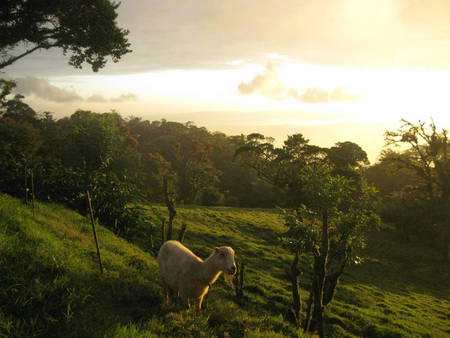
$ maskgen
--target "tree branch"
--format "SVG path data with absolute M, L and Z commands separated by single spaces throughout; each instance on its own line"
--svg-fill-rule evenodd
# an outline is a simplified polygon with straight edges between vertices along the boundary
M 44 48 L 44 46 L 40 44 L 29 50 L 17 56 L 13 56 L 9 58 L 9 59 L 5 61 L 0 63 L 0 69 L 5 68 L 5 67 L 10 65 L 16 61 L 24 57 L 41 48 Z M 52 45 L 49 46 L 52 47 Z

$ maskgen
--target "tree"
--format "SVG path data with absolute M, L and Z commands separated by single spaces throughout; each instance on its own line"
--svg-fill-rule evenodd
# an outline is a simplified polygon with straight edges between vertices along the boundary
M 408 146 L 405 152 L 385 152 L 382 160 L 394 163 L 398 168 L 407 169 L 415 173 L 417 183 L 397 193 L 393 201 L 399 203 L 397 222 L 403 225 L 399 227 L 404 231 L 411 230 L 411 227 L 405 228 L 410 219 L 416 227 L 416 234 L 434 242 L 434 246 L 440 250 L 445 261 L 449 260 L 449 247 L 450 229 L 449 225 L 450 213 L 450 143 L 448 137 L 448 131 L 444 129 L 439 130 L 433 121 L 427 123 L 420 121 L 416 124 L 403 119 L 401 127 L 395 131 L 388 131 L 384 134 L 388 145 L 400 146 Z M 408 213 L 401 213 L 405 206 L 411 211 Z M 397 212 L 391 208 L 392 213 Z
M 334 174 L 338 174 L 347 177 L 354 177 L 359 175 L 355 169 L 359 169 L 364 166 L 369 164 L 368 158 L 366 152 L 358 145 L 352 142 L 346 141 L 348 142 L 339 142 L 334 146 L 326 150 L 328 160 L 331 162 L 334 168 Z
M 289 229 L 283 236 L 283 243 L 289 247 L 294 255 L 293 265 L 299 262 L 299 255 L 305 254 L 311 256 L 313 260 L 313 267 L 310 294 L 303 330 L 313 332 L 317 330 L 320 337 L 324 337 L 323 314 L 326 306 L 330 304 L 341 276 L 349 262 L 354 259 L 358 249 L 364 245 L 367 232 L 378 224 L 379 220 L 373 209 L 375 190 L 364 182 L 360 180 L 356 181 L 339 175 L 333 175 L 333 168 L 323 164 L 309 165 L 300 171 L 305 183 L 305 203 L 297 209 L 286 213 L 286 225 Z
M 395 191 L 399 191 L 408 186 L 419 186 L 420 179 L 415 171 L 407 167 L 399 167 L 396 158 L 409 155 L 406 153 L 400 154 L 392 150 L 384 150 L 378 162 L 368 168 L 365 173 L 368 181 L 374 185 L 382 196 L 387 196 Z
M 332 148 L 323 148 L 312 145 L 300 134 L 289 136 L 282 148 L 275 148 L 270 140 L 259 134 L 247 135 L 246 143 L 236 151 L 236 156 L 240 157 L 264 179 L 285 191 L 285 205 L 298 210 L 287 212 L 286 221 L 288 231 L 284 234 L 282 243 L 290 249 L 293 255 L 293 259 L 289 273 L 292 286 L 294 304 L 291 310 L 295 323 L 299 325 L 301 304 L 297 283 L 299 273 L 297 266 L 301 255 L 309 253 L 313 259 L 313 277 L 310 290 L 310 297 L 305 324 L 305 330 L 313 332 L 317 330 L 320 337 L 324 337 L 323 320 L 323 313 L 326 306 L 331 302 L 340 277 L 355 251 L 363 244 L 367 230 L 372 225 L 376 225 L 379 221 L 373 209 L 375 190 L 364 181 L 361 168 L 368 163 L 367 155 L 358 145 L 351 142 L 338 143 Z
M 41 137 L 38 130 L 29 123 L 25 123 L 17 121 L 11 118 L 0 118 L 0 191 L 6 192 L 11 194 L 20 195 L 24 190 L 23 182 L 24 172 L 34 164 L 37 154 L 42 142 Z
M 401 127 L 396 131 L 386 131 L 385 136 L 387 144 L 396 146 L 405 145 L 409 147 L 408 152 L 408 156 L 391 156 L 390 159 L 396 162 L 401 167 L 409 168 L 415 171 L 418 176 L 422 178 L 423 186 L 429 198 L 436 197 L 446 199 L 450 199 L 450 143 L 448 137 L 448 131 L 443 128 L 440 132 L 432 120 L 427 127 L 425 122 L 419 121 L 417 125 L 403 119 Z
M 309 140 L 304 138 L 302 134 L 296 134 L 288 137 L 282 148 L 274 148 L 272 139 L 259 134 L 251 134 L 246 137 L 246 143 L 236 150 L 235 157 L 239 159 L 248 166 L 255 170 L 258 176 L 265 181 L 281 189 L 284 193 L 284 205 L 291 207 L 295 207 L 304 202 L 304 183 L 302 175 L 300 175 L 302 169 L 313 164 L 322 162 L 326 157 L 325 149 L 309 144 Z
M 118 27 L 116 21 L 117 15 L 116 11 L 120 3 L 109 0 L 42 0 L 38 1 L 24 0 L 3 0 L 0 4 L 0 70 L 39 49 L 62 48 L 64 55 L 69 54 L 69 64 L 80 69 L 85 62 L 91 65 L 93 71 L 97 71 L 106 65 L 106 57 L 110 56 L 115 63 L 125 54 L 131 52 L 129 48 L 130 44 L 126 37 L 130 31 Z M 18 55 L 10 54 L 16 50 L 20 50 Z
M 0 96 L 0 114 L 3 113 L 4 109 L 4 106 L 7 101 L 6 102 L 6 97 L 11 93 L 16 84 L 15 82 L 10 80 L 0 79 L 0 89 L 1 87 Z

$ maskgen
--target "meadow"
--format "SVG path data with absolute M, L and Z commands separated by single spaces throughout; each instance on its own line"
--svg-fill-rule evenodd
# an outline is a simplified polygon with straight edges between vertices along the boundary
M 237 299 L 231 286 L 220 278 L 205 299 L 205 308 L 199 312 L 164 303 L 154 254 L 160 244 L 159 225 L 167 213 L 165 207 L 158 205 L 146 205 L 145 209 L 152 220 L 153 226 L 142 227 L 133 244 L 117 237 L 109 230 L 101 226 L 97 228 L 105 273 L 100 274 L 89 219 L 60 205 L 38 202 L 36 216 L 32 215 L 31 209 L 17 199 L 1 193 L 0 201 L 0 337 L 179 337 L 302 337 L 302 330 L 291 325 L 286 318 L 291 301 L 290 288 L 286 274 L 292 256 L 279 245 L 278 236 L 285 230 L 281 213 L 274 209 L 250 209 L 222 207 L 177 206 L 178 214 L 175 223 L 175 236 L 182 222 L 188 225 L 184 243 L 201 257 L 206 258 L 216 245 L 229 245 L 235 248 L 238 260 L 245 263 L 244 298 Z M 442 265 L 438 254 L 426 246 L 398 241 L 387 229 L 370 234 L 368 244 L 361 253 L 358 261 L 347 269 L 342 278 L 334 300 L 326 311 L 326 337 L 450 337 L 450 297 L 448 267 Z M 305 308 L 310 282 L 310 260 L 301 256 L 301 295 Z

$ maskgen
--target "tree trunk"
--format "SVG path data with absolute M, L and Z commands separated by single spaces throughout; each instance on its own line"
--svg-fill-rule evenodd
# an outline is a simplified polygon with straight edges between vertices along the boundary
M 314 301 L 314 293 L 312 289 L 311 288 L 310 292 L 307 306 L 305 322 L 304 321 L 304 326 L 303 328 L 305 333 L 311 331 L 310 324 L 311 326 L 311 315 L 312 305 Z
M 317 329 L 320 338 L 324 338 L 323 321 L 323 312 L 324 308 L 323 301 L 323 295 L 326 273 L 326 268 L 329 250 L 328 210 L 324 209 L 322 212 L 322 238 L 320 251 L 316 249 L 314 253 L 314 274 L 312 290 L 314 294 L 314 306 L 312 326 L 311 330 Z
M 323 302 L 323 306 L 326 307 L 332 300 L 334 296 L 337 285 L 346 265 L 348 261 L 348 257 L 347 254 L 345 258 L 342 262 L 338 269 L 332 273 L 330 273 L 326 276 L 325 280 L 324 289 Z

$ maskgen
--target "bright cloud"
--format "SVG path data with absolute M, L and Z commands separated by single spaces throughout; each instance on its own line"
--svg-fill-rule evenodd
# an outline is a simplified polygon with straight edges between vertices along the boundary
M 274 63 L 268 62 L 265 69 L 262 73 L 256 75 L 250 82 L 241 82 L 238 87 L 238 91 L 244 95 L 255 94 L 260 94 L 268 98 L 275 100 L 282 100 L 293 99 L 305 103 L 320 103 L 338 101 L 355 101 L 359 100 L 359 96 L 355 94 L 349 94 L 341 87 L 337 87 L 330 91 L 317 87 L 311 87 L 307 88 L 302 92 L 294 88 L 288 88 L 278 76 L 277 69 Z

